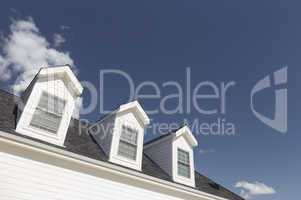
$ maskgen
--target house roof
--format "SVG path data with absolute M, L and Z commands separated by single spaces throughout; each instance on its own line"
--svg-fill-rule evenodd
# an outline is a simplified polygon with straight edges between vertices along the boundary
M 106 155 L 102 149 L 94 140 L 92 136 L 88 134 L 88 130 L 87 132 L 85 126 L 79 126 L 81 122 L 73 118 L 69 127 L 64 145 L 65 147 L 56 146 L 42 141 L 19 134 L 15 132 L 16 124 L 17 107 L 17 103 L 20 99 L 20 98 L 4 91 L 0 89 L 0 131 L 37 141 L 44 144 L 69 151 L 77 154 L 101 161 L 105 162 L 109 162 Z M 204 192 L 232 200 L 244 200 L 241 197 L 221 186 L 198 172 L 195 172 L 195 179 L 196 185 L 195 189 Z M 151 158 L 144 154 L 142 164 L 142 171 L 141 173 L 168 181 L 173 182 L 171 177 L 160 168 Z M 162 136 L 160 139 L 167 136 Z M 111 163 L 115 165 L 117 164 Z

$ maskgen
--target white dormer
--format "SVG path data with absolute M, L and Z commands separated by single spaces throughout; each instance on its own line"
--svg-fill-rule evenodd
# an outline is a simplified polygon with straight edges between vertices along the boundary
M 151 157 L 154 161 L 160 165 L 160 167 L 172 177 L 174 181 L 188 186 L 195 187 L 195 174 L 194 157 L 193 148 L 199 144 L 187 126 L 185 126 L 172 133 L 164 136 L 160 138 L 145 144 L 144 150 L 147 155 Z
M 90 132 L 103 149 L 108 157 L 110 162 L 115 163 L 120 165 L 138 170 L 141 170 L 142 166 L 144 131 L 146 125 L 148 125 L 150 120 L 138 102 L 134 101 L 127 104 L 122 105 L 115 111 L 109 114 L 90 128 Z
M 20 113 L 16 129 L 16 132 L 28 136 L 50 143 L 61 146 L 63 146 L 69 125 L 75 105 L 76 98 L 81 95 L 83 88 L 71 70 L 69 66 L 59 66 L 61 67 L 41 68 L 40 70 L 34 79 L 27 88 L 22 97 L 23 102 L 20 102 L 18 107 Z

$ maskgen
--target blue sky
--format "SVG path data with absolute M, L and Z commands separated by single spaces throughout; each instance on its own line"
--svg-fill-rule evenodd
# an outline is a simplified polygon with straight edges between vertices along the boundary
M 170 94 L 174 89 L 163 88 L 162 84 L 170 80 L 179 82 L 185 90 L 185 79 L 187 66 L 191 69 L 191 88 L 204 81 L 210 81 L 218 85 L 222 82 L 234 81 L 235 85 L 228 92 L 226 98 L 226 114 L 204 115 L 193 108 L 190 113 L 178 113 L 171 115 L 161 113 L 150 115 L 152 122 L 168 123 L 175 122 L 180 124 L 185 119 L 192 121 L 196 119 L 206 123 L 212 122 L 221 117 L 234 124 L 236 129 L 234 136 L 198 135 L 199 147 L 195 151 L 197 168 L 202 173 L 237 193 L 241 191 L 234 185 L 239 181 L 246 181 L 253 184 L 259 182 L 276 190 L 275 194 L 252 196 L 258 200 L 270 200 L 297 199 L 297 189 L 300 177 L 300 121 L 301 117 L 299 81 L 301 58 L 301 14 L 299 10 L 301 3 L 297 1 L 235 1 L 205 1 L 195 0 L 185 1 L 175 0 L 161 1 L 157 0 L 151 1 L 107 1 L 71 2 L 51 1 L 47 2 L 35 1 L 1 1 L 0 14 L 0 29 L 2 37 L 1 54 L 5 58 L 5 38 L 9 39 L 11 24 L 19 20 L 26 20 L 31 17 L 32 21 L 39 30 L 37 34 L 49 41 L 48 48 L 57 49 L 55 55 L 59 56 L 59 51 L 64 53 L 63 61 L 70 59 L 76 67 L 79 79 L 89 81 L 99 90 L 99 71 L 106 69 L 118 69 L 130 74 L 136 84 L 146 81 L 152 81 L 157 84 L 164 95 Z M 282 134 L 259 121 L 253 114 L 250 108 L 250 93 L 255 84 L 261 79 L 288 65 L 288 130 L 286 134 Z M 104 107 L 110 109 L 128 101 L 128 83 L 118 75 L 108 75 L 105 80 Z M 257 96 L 256 107 L 267 116 L 273 116 L 274 108 L 274 91 L 269 89 Z M 21 73 L 12 69 L 13 64 L 6 69 L 12 72 L 12 76 L 1 80 L 1 88 L 8 90 L 14 79 L 14 73 Z M 140 99 L 144 109 L 152 109 L 159 106 L 161 99 L 146 100 Z M 101 116 L 98 106 L 93 112 L 82 117 L 94 121 Z M 218 107 L 219 101 L 207 100 L 200 104 L 206 108 Z M 85 106 L 89 103 L 90 95 L 86 90 L 83 96 Z M 147 134 L 146 141 L 159 135 Z M 145 93 L 153 93 L 152 89 L 145 89 Z M 63 37 L 54 39 L 54 34 Z

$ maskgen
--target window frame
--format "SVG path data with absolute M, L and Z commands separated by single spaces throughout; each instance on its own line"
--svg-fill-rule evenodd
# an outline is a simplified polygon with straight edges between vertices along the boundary
M 42 91 L 40 95 L 36 106 L 33 113 L 30 121 L 29 122 L 29 126 L 34 129 L 37 129 L 41 131 L 45 131 L 48 133 L 55 135 L 57 135 L 60 128 L 61 124 L 63 120 L 63 114 L 65 110 L 67 105 L 67 101 L 66 100 L 55 95 L 49 93 L 45 91 Z M 33 121 L 37 111 L 44 113 L 48 114 L 46 115 L 51 115 L 56 117 L 57 118 L 59 122 L 58 123 L 57 130 L 52 130 L 51 128 L 45 127 L 42 125 L 34 124 Z M 58 107 L 58 103 L 55 105 L 55 102 L 61 102 L 63 103 L 62 109 L 57 112 L 53 111 L 54 110 L 58 108 L 54 107 L 57 105 Z M 43 107 L 40 105 L 43 97 L 46 96 L 47 100 L 47 108 Z M 49 108 L 49 98 L 53 98 L 52 99 L 54 103 L 52 110 Z
M 177 148 L 177 175 L 184 178 L 191 179 L 191 163 L 189 162 L 191 162 L 190 158 L 191 160 L 190 152 L 182 149 L 181 148 Z M 186 176 L 182 174 L 180 174 L 180 170 L 179 169 L 181 165 L 187 167 L 188 167 L 188 176 Z M 179 153 L 181 152 L 187 155 L 188 157 L 188 161 L 187 163 L 180 160 L 179 157 Z
M 122 156 L 121 157 L 135 162 L 137 161 L 138 148 L 138 144 L 139 132 L 137 129 L 130 127 L 132 126 L 124 125 L 124 123 L 121 127 L 121 129 L 119 141 L 117 152 L 118 156 Z M 122 151 L 120 151 L 120 147 L 121 143 L 122 143 L 126 145 L 130 145 L 128 146 L 134 147 L 135 151 L 135 155 L 132 156 L 134 157 L 127 156 L 127 154 Z M 132 132 L 136 134 L 135 138 L 135 142 L 132 142 L 125 139 L 122 136 L 124 130 L 129 130 L 134 131 Z

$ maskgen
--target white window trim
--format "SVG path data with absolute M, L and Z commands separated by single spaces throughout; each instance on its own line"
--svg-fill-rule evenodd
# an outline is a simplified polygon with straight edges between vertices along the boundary
M 50 93 L 47 91 L 38 87 L 34 87 L 26 104 L 21 115 L 16 128 L 16 132 L 50 143 L 60 146 L 64 146 L 64 143 L 68 128 L 69 128 L 70 121 L 72 114 L 73 113 L 68 113 L 66 112 L 67 106 L 69 110 L 73 110 L 75 105 L 71 105 L 69 101 L 67 99 L 60 97 L 59 98 L 65 101 L 65 106 L 64 111 L 62 114 L 60 125 L 58 129 L 57 134 L 52 133 L 42 129 L 35 127 L 30 124 L 32 120 L 35 111 L 38 105 L 40 99 L 35 97 L 39 97 L 41 96 L 43 92 L 55 96 L 57 95 Z
M 177 175 L 180 177 L 185 178 L 190 180 L 191 178 L 191 161 L 190 163 L 191 157 L 190 152 L 182 149 L 178 147 L 177 150 Z M 189 173 L 188 171 L 189 175 L 188 173 L 189 176 L 188 177 L 184 176 L 179 173 L 179 163 L 183 164 L 184 165 L 189 168 Z M 189 162 L 188 164 L 183 162 L 179 161 L 179 153 L 180 151 L 185 152 L 183 153 L 188 154 L 188 162 Z
M 56 145 L 64 147 L 65 138 L 70 124 L 75 105 L 75 101 L 77 97 L 81 95 L 83 88 L 80 83 L 71 70 L 70 66 L 64 65 L 60 66 L 41 68 L 36 77 L 32 80 L 30 90 L 27 91 L 26 98 L 25 102 L 19 102 L 18 105 L 19 112 L 17 125 L 15 131 L 21 134 L 47 142 Z M 30 125 L 35 109 L 38 105 L 38 101 L 37 97 L 39 97 L 43 91 L 44 91 L 52 95 L 57 96 L 62 99 L 66 101 L 64 112 L 62 116 L 61 122 L 58 129 L 57 134 L 50 133 L 46 131 L 40 130 L 31 126 Z
M 138 145 L 139 131 L 133 127 L 128 126 L 124 124 L 121 127 L 121 131 L 118 144 L 118 148 L 117 152 L 118 156 L 120 156 L 127 159 L 131 161 L 135 161 L 136 163 L 138 151 Z M 136 158 L 132 159 L 126 156 L 121 154 L 120 151 L 120 144 L 121 142 L 125 143 L 129 145 L 131 145 L 135 147 L 135 157 Z M 122 137 L 124 127 L 127 128 L 129 128 L 133 130 L 134 132 L 135 130 L 136 136 L 136 144 L 133 144 L 123 139 L 122 139 L 121 135 Z
M 140 131 L 138 127 L 133 126 L 133 123 L 124 119 L 119 119 L 117 123 L 119 125 L 114 126 L 113 134 L 113 138 L 111 142 L 111 149 L 109 158 L 110 162 L 116 163 L 127 167 L 135 169 L 141 171 L 142 167 L 142 163 L 143 151 L 142 153 L 143 147 L 143 143 L 144 135 L 142 131 Z M 121 129 L 122 125 L 124 125 L 132 128 L 136 130 L 137 130 L 137 144 L 136 157 L 136 161 L 118 154 L 119 145 L 121 134 Z M 120 117 L 118 113 L 117 118 Z M 137 123 L 139 124 L 138 120 Z
M 174 181 L 178 183 L 179 183 L 193 187 L 195 187 L 195 173 L 194 158 L 193 147 L 189 141 L 188 141 L 186 136 L 184 135 L 186 134 L 183 134 L 179 135 L 174 135 L 172 145 L 172 164 L 172 176 Z M 178 174 L 178 149 L 180 149 L 184 151 L 189 153 L 190 165 L 190 178 L 185 177 Z M 184 140 L 187 144 L 187 146 L 180 146 L 177 142 L 178 138 L 179 140 L 180 138 L 184 138 Z
M 30 121 L 29 124 L 30 127 L 34 129 L 37 129 L 37 131 L 42 131 L 48 134 L 57 135 L 59 130 L 60 129 L 63 118 L 64 113 L 66 108 L 66 103 L 68 102 L 64 99 L 55 95 L 49 93 L 45 91 L 42 91 L 38 99 L 38 102 L 35 108 Z M 59 123 L 57 130 L 52 132 L 52 130 L 46 128 L 48 127 L 42 128 L 44 127 L 39 127 L 35 125 L 32 123 L 33 121 L 34 116 L 37 110 L 41 110 L 43 112 L 52 114 L 57 116 L 60 118 Z M 62 111 L 61 114 L 55 113 L 48 110 L 44 108 L 39 107 L 40 102 L 43 96 L 44 95 L 46 95 L 49 99 L 49 97 L 53 97 L 59 99 L 59 100 L 64 102 L 64 106 Z

